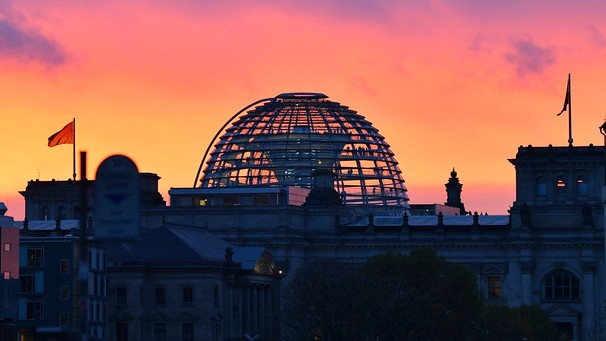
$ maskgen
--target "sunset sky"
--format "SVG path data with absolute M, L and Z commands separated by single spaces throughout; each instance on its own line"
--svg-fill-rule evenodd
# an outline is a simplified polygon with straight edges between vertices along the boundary
M 88 152 L 88 178 L 93 178 L 100 161 L 115 153 L 132 157 L 140 171 L 158 173 L 164 200 L 170 187 L 191 187 L 207 144 L 223 123 L 239 110 L 254 101 L 290 91 L 320 92 L 364 115 L 387 140 L 399 161 L 412 203 L 442 203 L 447 199 L 444 186 L 454 166 L 463 185 L 462 199 L 468 210 L 503 215 L 515 199 L 515 169 L 506 159 L 515 157 L 519 145 L 568 145 L 568 115 L 556 116 L 563 106 L 568 73 L 572 74 L 573 145 L 604 144 L 598 129 L 606 115 L 606 1 L 531 1 L 523 0 L 501 1 L 468 0 L 454 1 L 347 0 L 215 1 L 185 0 L 157 1 L 50 1 L 0 1 L 0 199 L 9 207 L 8 215 L 23 220 L 24 202 L 18 191 L 24 190 L 29 180 L 66 180 L 72 175 L 72 145 L 47 148 L 47 138 L 76 117 L 76 148 Z

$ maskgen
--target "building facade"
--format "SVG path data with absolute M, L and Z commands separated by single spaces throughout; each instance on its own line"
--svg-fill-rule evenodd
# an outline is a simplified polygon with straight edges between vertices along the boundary
M 262 248 L 235 247 L 201 229 L 163 226 L 143 234 L 139 241 L 127 244 L 113 245 L 108 249 L 109 259 L 108 269 L 110 294 L 109 307 L 109 340 L 123 341 L 164 340 L 186 341 L 203 340 L 242 340 L 245 336 L 261 340 L 277 340 L 279 332 L 280 273 L 273 262 L 270 254 Z
M 433 248 L 449 261 L 466 265 L 478 274 L 478 283 L 489 303 L 515 305 L 536 303 L 547 311 L 560 328 L 576 340 L 593 340 L 606 338 L 606 273 L 604 243 L 604 203 L 600 195 L 604 185 L 604 147 L 587 146 L 545 147 L 519 147 L 516 156 L 510 160 L 516 171 L 516 198 L 507 215 L 494 216 L 468 212 L 461 199 L 462 186 L 454 169 L 446 185 L 447 197 L 445 204 L 411 207 L 399 164 L 384 138 L 371 123 L 351 109 L 316 93 L 289 93 L 255 102 L 234 115 L 210 143 L 200 164 L 193 188 L 173 188 L 169 191 L 171 206 L 151 205 L 141 211 L 142 232 L 151 236 L 159 232 L 174 236 L 178 229 L 203 232 L 226 242 L 233 248 L 250 248 L 269 251 L 276 268 L 284 271 L 286 281 L 304 263 L 320 259 L 335 259 L 345 262 L 362 263 L 376 254 L 388 252 L 407 253 L 419 248 Z M 161 242 L 149 250 L 161 250 L 166 259 L 145 259 L 125 251 L 116 253 L 110 276 L 112 295 L 110 336 L 121 340 L 147 338 L 161 340 L 169 329 L 184 340 L 190 338 L 190 330 L 203 340 L 264 337 L 276 324 L 267 325 L 268 318 L 259 317 L 259 307 L 274 306 L 267 301 L 266 279 L 253 271 L 234 281 L 228 268 L 219 271 L 219 263 L 227 263 L 227 255 L 209 268 L 196 267 L 182 254 L 165 248 Z M 31 181 L 24 193 L 27 214 L 45 215 L 52 202 L 51 192 L 36 194 Z M 189 311 L 184 297 L 214 301 L 215 293 L 220 297 L 219 310 Z M 164 265 L 178 269 L 180 264 L 188 268 L 181 273 L 169 271 Z M 149 306 L 162 301 L 163 293 L 165 305 Z M 49 212 L 61 212 L 57 206 Z M 135 310 L 129 310 L 134 298 Z
M 80 269 L 80 245 L 78 236 L 72 233 L 77 232 L 78 222 L 73 220 L 52 222 L 46 221 L 27 221 L 17 225 L 22 229 L 19 242 L 20 286 L 18 297 L 19 307 L 17 325 L 21 340 L 33 340 L 37 327 L 59 327 L 71 330 L 80 330 L 83 317 L 86 321 L 89 335 L 104 340 L 107 332 L 106 315 L 107 280 L 105 267 L 106 257 L 105 248 L 99 245 L 89 244 L 87 278 L 88 278 L 87 295 L 88 308 L 80 307 L 80 285 L 78 276 Z

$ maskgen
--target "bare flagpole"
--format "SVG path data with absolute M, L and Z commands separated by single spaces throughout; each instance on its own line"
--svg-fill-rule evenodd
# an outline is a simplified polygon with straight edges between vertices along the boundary
M 73 179 L 75 182 L 76 178 L 76 127 L 75 116 L 73 119 L 73 135 L 74 133 L 73 140 Z

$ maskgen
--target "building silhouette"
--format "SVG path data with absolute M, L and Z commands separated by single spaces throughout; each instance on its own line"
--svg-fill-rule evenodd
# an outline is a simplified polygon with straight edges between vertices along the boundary
M 454 168 L 447 183 L 445 204 L 410 205 L 402 173 L 388 144 L 367 119 L 345 106 L 331 101 L 322 93 L 287 93 L 252 103 L 229 119 L 206 150 L 192 188 L 170 188 L 170 206 L 151 205 L 142 211 L 142 233 L 147 236 L 160 235 L 173 236 L 176 243 L 184 243 L 185 239 L 174 237 L 182 231 L 192 231 L 217 238 L 233 248 L 235 258 L 239 247 L 270 252 L 272 266 L 283 271 L 286 281 L 306 262 L 321 259 L 334 259 L 350 263 L 362 263 L 374 255 L 387 252 L 407 253 L 418 248 L 432 247 L 450 262 L 463 264 L 476 272 L 480 288 L 489 302 L 508 305 L 537 304 L 547 311 L 561 329 L 578 341 L 604 338 L 606 292 L 602 290 L 606 277 L 604 245 L 604 207 L 600 196 L 604 181 L 604 147 L 591 146 L 541 147 L 521 146 L 510 161 L 516 173 L 516 198 L 506 215 L 481 215 L 464 206 L 461 196 L 462 186 Z M 119 305 L 123 291 L 136 292 L 146 279 L 150 284 L 141 290 L 147 299 L 154 299 L 153 277 L 143 277 L 141 270 L 127 266 L 128 262 L 144 262 L 123 252 L 111 260 L 116 267 L 108 273 L 111 317 L 108 340 L 132 340 L 131 322 L 166 323 L 165 328 L 188 328 L 181 323 L 195 317 L 172 312 L 173 306 L 146 318 Z M 205 341 L 217 336 L 241 339 L 254 332 L 261 339 L 272 339 L 273 326 L 251 319 L 259 305 L 259 291 L 251 292 L 249 284 L 258 289 L 260 282 L 244 282 L 244 294 L 229 294 L 229 284 L 211 276 L 225 303 L 218 311 L 206 306 L 197 321 L 216 331 L 196 335 Z M 162 279 L 165 287 L 183 288 L 199 282 L 190 276 L 199 270 L 192 268 L 182 273 L 174 272 Z M 27 217 L 40 214 L 44 196 L 34 191 L 35 182 L 30 182 L 25 192 Z M 158 263 L 150 262 L 151 268 L 179 262 L 179 253 L 168 253 L 163 261 L 159 251 Z M 272 274 L 255 273 L 253 267 L 247 276 L 263 278 L 262 285 L 270 285 Z M 156 326 L 147 323 L 139 335 L 155 337 Z M 214 287 L 202 284 L 200 295 L 213 297 Z M 244 315 L 234 300 L 255 306 Z M 222 260 L 216 259 L 215 269 L 227 260 L 224 254 Z M 126 338 L 123 323 L 129 323 Z M 174 304 L 183 299 L 177 293 Z M 246 330 L 256 322 L 257 329 Z M 236 316 L 229 322 L 225 315 Z M 215 319 L 220 312 L 224 319 Z

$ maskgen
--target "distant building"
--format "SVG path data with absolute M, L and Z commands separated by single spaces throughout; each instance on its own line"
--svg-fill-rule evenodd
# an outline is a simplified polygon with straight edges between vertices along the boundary
M 15 340 L 16 336 L 16 327 L 15 323 L 18 317 L 18 310 L 19 304 L 18 300 L 19 288 L 19 279 L 20 275 L 19 268 L 19 229 L 14 226 L 14 218 L 5 215 L 7 209 L 4 203 L 0 202 L 0 272 L 2 276 L 0 280 L 0 340 Z
M 86 318 L 88 322 L 89 334 L 102 339 L 106 337 L 106 303 L 107 289 L 105 248 L 99 245 L 89 245 L 88 256 L 88 298 L 87 317 L 80 316 L 78 280 L 80 252 L 79 239 L 76 234 L 78 230 L 78 220 L 54 221 L 27 221 L 17 224 L 21 229 L 20 244 L 20 274 L 19 312 L 17 324 L 22 340 L 32 340 L 35 328 L 40 327 L 57 327 L 79 330 L 81 318 Z
M 54 179 L 50 181 L 30 180 L 25 190 L 19 192 L 25 199 L 25 220 L 75 220 L 79 219 L 79 209 L 78 205 L 80 189 L 77 182 L 70 179 L 64 181 Z M 140 207 L 143 209 L 154 207 L 165 206 L 165 202 L 158 190 L 158 182 L 160 177 L 153 173 L 140 173 L 141 202 Z M 94 180 L 89 180 L 87 191 L 88 203 L 92 202 L 92 192 L 94 185 Z
M 157 228 L 142 235 L 138 242 L 112 245 L 108 250 L 108 267 L 110 295 L 108 316 L 110 340 L 241 340 L 244 335 L 275 341 L 279 334 L 280 274 L 268 252 L 258 247 L 234 247 L 203 230 L 179 227 L 164 227 Z

